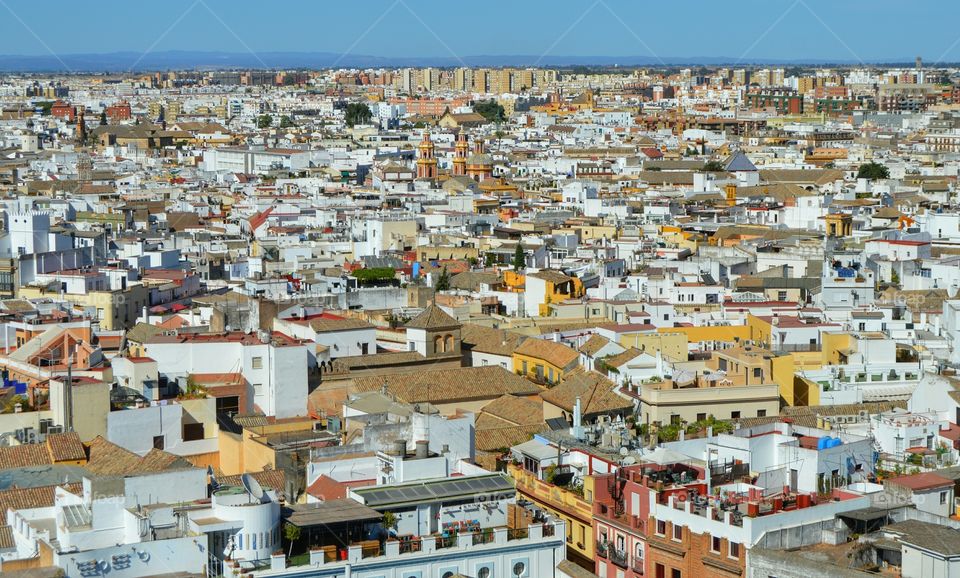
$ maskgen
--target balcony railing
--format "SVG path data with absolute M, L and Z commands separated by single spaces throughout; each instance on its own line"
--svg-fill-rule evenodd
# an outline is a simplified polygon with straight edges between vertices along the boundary
M 488 532 L 486 531 L 482 531 L 484 532 L 474 533 L 472 537 L 473 546 L 474 545 L 488 544 L 494 542 L 494 535 L 492 531 Z
M 643 557 L 634 556 L 631 557 L 631 562 L 630 567 L 633 572 L 638 575 L 643 575 L 644 573 L 645 566 Z
M 624 551 L 619 550 L 615 548 L 611 548 L 609 553 L 610 559 L 614 564 L 622 568 L 628 568 L 628 554 Z
M 608 544 L 602 541 L 598 541 L 596 547 L 596 555 L 599 557 L 604 559 L 608 557 Z
M 445 537 L 439 536 L 436 539 L 436 544 L 435 548 L 438 549 L 450 548 L 456 545 L 456 536 L 449 536 Z
M 420 552 L 422 549 L 422 540 L 418 538 L 409 539 L 401 540 L 399 546 L 399 551 L 401 554 L 410 553 Z

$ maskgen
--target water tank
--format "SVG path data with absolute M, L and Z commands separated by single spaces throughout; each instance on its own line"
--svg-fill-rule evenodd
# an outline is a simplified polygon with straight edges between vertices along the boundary
M 817 446 L 817 450 L 822 450 L 828 448 L 831 438 L 828 436 L 823 436 L 818 439 Z
M 830 439 L 830 443 L 828 447 L 832 448 L 835 447 L 842 445 L 842 441 L 837 437 Z

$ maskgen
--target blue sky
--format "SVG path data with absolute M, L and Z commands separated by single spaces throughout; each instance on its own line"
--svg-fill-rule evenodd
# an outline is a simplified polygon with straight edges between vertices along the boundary
M 514 54 L 565 56 L 715 56 L 755 58 L 871 60 L 923 56 L 929 63 L 939 60 L 960 61 L 960 3 L 953 0 L 663 0 L 471 0 L 168 0 L 160 1 L 0 0 L 0 54 L 30 54 L 181 50 L 334 52 L 384 56 L 454 56 Z

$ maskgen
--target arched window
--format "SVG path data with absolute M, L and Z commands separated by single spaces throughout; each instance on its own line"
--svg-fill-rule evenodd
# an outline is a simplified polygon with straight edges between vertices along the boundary
M 444 353 L 444 342 L 443 337 L 438 335 L 434 338 L 435 344 L 435 353 Z
M 451 352 L 455 351 L 454 340 L 453 336 L 448 334 L 445 339 L 446 343 L 445 349 L 447 352 Z

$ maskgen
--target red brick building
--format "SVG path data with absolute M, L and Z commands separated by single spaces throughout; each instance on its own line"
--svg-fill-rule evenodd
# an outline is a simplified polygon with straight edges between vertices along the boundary
M 68 122 L 73 122 L 76 120 L 77 112 L 77 107 L 68 103 L 57 99 L 52 105 L 50 110 L 51 116 L 62 119 Z
M 127 120 L 131 119 L 132 117 L 131 107 L 129 103 L 124 101 L 121 101 L 113 105 L 105 108 L 105 113 L 108 119 L 115 122 Z

